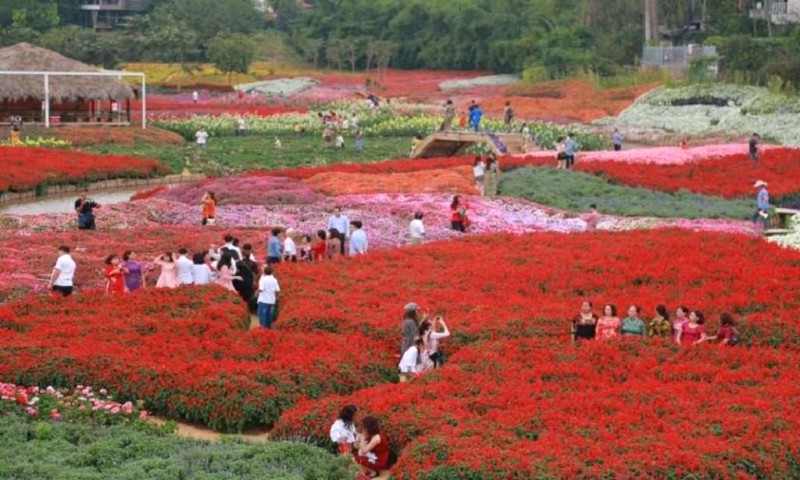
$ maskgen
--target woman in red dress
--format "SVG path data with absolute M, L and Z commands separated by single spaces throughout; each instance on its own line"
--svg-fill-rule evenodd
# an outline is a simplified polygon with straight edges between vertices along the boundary
M 470 221 L 467 213 L 469 206 L 466 202 L 462 202 L 460 196 L 454 196 L 450 206 L 451 212 L 451 229 L 464 233 L 470 227 Z
M 317 238 L 313 241 L 311 247 L 311 258 L 315 261 L 321 261 L 326 258 L 327 252 L 327 232 L 324 230 L 319 230 L 317 233 Z
M 120 259 L 117 255 L 113 254 L 106 257 L 105 264 L 104 275 L 107 280 L 107 293 L 126 293 L 126 288 L 124 278 L 125 271 Z
M 695 310 L 690 313 L 688 322 L 682 326 L 682 330 L 678 333 L 677 342 L 680 345 L 696 345 L 705 342 L 708 338 L 706 334 L 704 324 L 705 322 L 704 313 Z
M 385 434 L 381 433 L 378 420 L 374 417 L 368 416 L 363 419 L 358 451 L 354 457 L 355 462 L 360 466 L 363 472 L 367 477 L 372 478 L 377 477 L 381 470 L 388 468 L 390 450 L 388 439 Z

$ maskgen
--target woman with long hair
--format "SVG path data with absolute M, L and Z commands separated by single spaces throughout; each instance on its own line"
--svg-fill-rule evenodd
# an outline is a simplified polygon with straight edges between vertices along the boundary
M 654 318 L 649 323 L 647 332 L 649 337 L 658 337 L 667 338 L 671 336 L 672 332 L 672 325 L 669 319 L 669 314 L 667 308 L 663 305 L 658 305 L 655 310 L 656 314 Z
M 371 478 L 377 477 L 381 470 L 388 468 L 390 448 L 387 436 L 381 431 L 379 422 L 375 417 L 369 416 L 363 419 L 358 451 L 354 458 L 356 462 L 361 468 L 364 474 Z
M 689 313 L 688 321 L 683 325 L 676 338 L 676 342 L 680 345 L 696 345 L 705 342 L 707 338 L 704 325 L 705 321 L 705 317 L 703 313 L 697 310 L 694 310 Z
M 357 443 L 358 436 L 354 422 L 355 415 L 357 411 L 357 407 L 353 405 L 347 405 L 341 410 L 337 419 L 332 425 L 330 429 L 330 438 L 338 447 L 340 453 L 344 455 L 351 453 L 354 445 Z
M 318 230 L 316 237 L 313 242 L 311 246 L 311 256 L 313 261 L 320 261 L 324 260 L 327 254 L 327 232 L 324 230 Z
M 690 312 L 688 308 L 682 305 L 676 309 L 676 318 L 672 321 L 673 335 L 673 339 L 677 342 L 684 325 L 689 321 L 688 316 Z
M 124 279 L 124 266 L 121 264 L 119 256 L 115 254 L 110 254 L 105 260 L 104 275 L 107 281 L 106 293 L 118 294 L 127 292 Z
M 326 242 L 327 258 L 331 259 L 335 258 L 339 256 L 341 252 L 341 247 L 343 242 L 342 235 L 337 229 L 333 228 L 328 231 L 328 233 Z
M 129 250 L 124 252 L 122 259 L 122 263 L 123 267 L 125 284 L 128 292 L 133 292 L 141 288 L 146 288 L 146 284 L 145 280 L 144 271 L 141 264 L 136 259 L 136 252 Z
M 166 252 L 166 253 L 156 258 L 153 263 L 161 268 L 161 271 L 156 284 L 156 288 L 169 288 L 173 289 L 179 287 L 179 282 L 177 274 L 177 265 L 174 260 L 174 255 L 170 252 Z

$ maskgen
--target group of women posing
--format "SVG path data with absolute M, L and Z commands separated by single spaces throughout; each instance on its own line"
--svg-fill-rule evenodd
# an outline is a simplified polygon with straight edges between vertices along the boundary
M 619 336 L 662 337 L 671 337 L 678 345 L 694 345 L 713 340 L 722 345 L 736 345 L 739 341 L 739 335 L 734 326 L 734 320 L 731 314 L 723 312 L 720 316 L 720 327 L 716 336 L 708 336 L 705 327 L 705 316 L 700 310 L 691 310 L 684 306 L 676 308 L 675 318 L 671 320 L 665 305 L 657 305 L 654 318 L 647 324 L 641 318 L 641 307 L 634 305 L 630 305 L 626 317 L 621 320 L 617 315 L 617 308 L 611 304 L 604 305 L 602 317 L 594 314 L 592 303 L 584 300 L 579 314 L 572 319 L 571 336 L 573 340 L 609 340 Z
M 375 417 L 367 416 L 361 422 L 357 429 L 355 419 L 357 408 L 353 405 L 347 405 L 340 412 L 338 418 L 330 428 L 330 438 L 338 447 L 340 453 L 344 455 L 352 455 L 353 460 L 358 464 L 362 471 L 362 475 L 371 478 L 378 476 L 381 470 L 388 468 L 390 451 L 388 437 L 381 430 L 379 421 Z

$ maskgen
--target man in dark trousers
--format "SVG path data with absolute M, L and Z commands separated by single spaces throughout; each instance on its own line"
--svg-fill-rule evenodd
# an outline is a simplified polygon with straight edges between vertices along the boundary
M 79 199 L 75 200 L 75 210 L 78 216 L 78 228 L 82 230 L 94 230 L 96 227 L 93 209 L 100 208 L 99 204 L 88 198 L 88 191 L 85 190 L 81 192 Z

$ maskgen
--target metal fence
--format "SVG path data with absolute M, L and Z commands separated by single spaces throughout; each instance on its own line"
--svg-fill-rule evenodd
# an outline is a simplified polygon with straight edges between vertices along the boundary
M 668 67 L 687 67 L 692 59 L 703 57 L 715 57 L 717 53 L 716 47 L 710 46 L 688 45 L 686 46 L 645 46 L 643 49 L 642 64 L 647 66 Z

